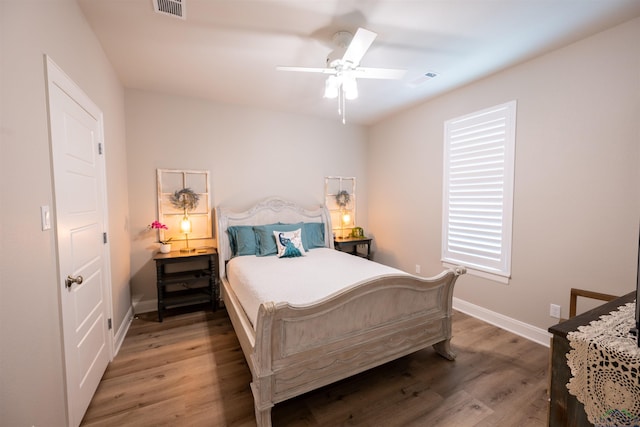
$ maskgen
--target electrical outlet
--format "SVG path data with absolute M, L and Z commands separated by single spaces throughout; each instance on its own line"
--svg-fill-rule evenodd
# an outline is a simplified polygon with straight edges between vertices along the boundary
M 416 274 L 420 274 L 421 272 L 421 266 L 417 264 L 415 266 L 415 272 Z
M 549 312 L 551 317 L 554 317 L 559 319 L 561 316 L 561 306 L 556 304 L 550 304 L 550 312 Z

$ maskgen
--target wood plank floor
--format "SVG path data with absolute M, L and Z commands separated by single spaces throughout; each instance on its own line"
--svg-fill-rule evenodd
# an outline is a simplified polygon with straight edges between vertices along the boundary
M 547 425 L 548 349 L 532 342 L 456 311 L 454 316 L 452 345 L 458 354 L 456 361 L 447 361 L 428 348 L 366 372 L 276 405 L 272 412 L 273 426 L 451 426 L 514 427 Z M 217 312 L 201 311 L 174 314 L 158 324 L 155 313 L 142 314 L 134 320 L 119 353 L 109 366 L 82 422 L 82 426 L 255 426 L 252 395 L 249 386 L 251 375 L 226 312 L 223 308 Z

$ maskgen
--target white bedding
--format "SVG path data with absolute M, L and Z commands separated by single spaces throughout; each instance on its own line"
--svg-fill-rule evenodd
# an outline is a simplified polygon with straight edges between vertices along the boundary
M 259 307 L 262 302 L 287 302 L 293 305 L 307 305 L 317 302 L 359 282 L 379 276 L 396 275 L 409 275 L 400 270 L 332 249 L 326 248 L 318 248 L 307 251 L 306 256 L 293 258 L 279 258 L 275 256 L 260 257 L 252 255 L 235 257 L 229 261 L 226 268 L 229 281 L 251 323 L 255 327 Z

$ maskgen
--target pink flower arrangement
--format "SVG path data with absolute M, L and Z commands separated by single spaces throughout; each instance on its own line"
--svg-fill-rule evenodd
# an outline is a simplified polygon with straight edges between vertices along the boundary
M 155 220 L 149 226 L 149 228 L 154 229 L 163 229 L 167 230 L 169 228 L 164 224 L 160 223 L 159 221 Z
M 168 226 L 159 222 L 160 221 L 154 220 L 148 227 L 149 229 L 168 230 Z M 163 245 L 168 243 L 173 238 L 169 238 L 169 239 L 158 241 Z

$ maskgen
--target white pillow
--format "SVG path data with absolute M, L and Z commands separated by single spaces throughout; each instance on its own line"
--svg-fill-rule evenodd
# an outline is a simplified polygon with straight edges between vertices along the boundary
M 285 232 L 281 231 L 273 231 L 277 247 L 277 255 L 279 258 L 305 256 L 305 251 L 302 243 L 301 234 L 301 229 L 297 229 L 297 230 Z

